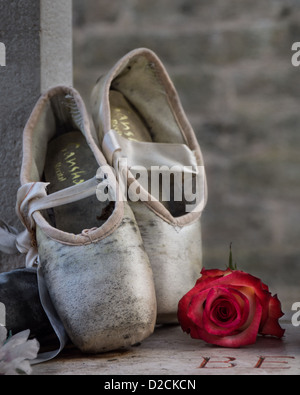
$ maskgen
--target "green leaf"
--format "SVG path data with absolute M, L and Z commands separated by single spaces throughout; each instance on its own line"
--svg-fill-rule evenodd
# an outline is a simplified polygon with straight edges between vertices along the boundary
M 237 270 L 237 264 L 233 264 L 232 246 L 232 242 L 231 241 L 230 246 L 229 262 L 229 264 L 228 268 L 232 270 Z

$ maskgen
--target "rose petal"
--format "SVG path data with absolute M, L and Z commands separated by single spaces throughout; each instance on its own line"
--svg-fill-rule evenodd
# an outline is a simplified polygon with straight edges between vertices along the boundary
M 204 329 L 205 327 L 206 332 L 212 335 L 221 336 L 223 337 L 226 336 L 232 335 L 240 326 L 241 318 L 240 314 L 236 317 L 235 318 L 233 322 L 234 326 L 227 327 L 215 324 L 210 318 L 210 315 L 205 311 L 203 315 Z
M 220 284 L 237 287 L 236 286 L 249 288 L 253 288 L 257 297 L 259 298 L 261 305 L 263 309 L 262 314 L 262 322 L 266 321 L 268 317 L 268 310 L 267 305 L 268 307 L 271 295 L 267 290 L 267 286 L 261 282 L 261 280 L 247 273 L 240 271 L 233 271 L 231 274 L 217 280 L 215 285 Z
M 198 290 L 196 286 L 186 294 L 180 301 L 178 305 L 178 312 L 177 314 L 179 323 L 180 323 L 183 330 L 189 334 L 193 331 L 195 325 L 188 315 L 190 305 L 192 300 L 194 296 L 200 295 L 199 298 L 199 309 L 201 309 L 201 297 L 201 291 Z M 209 291 L 207 291 L 204 297 L 204 302 L 208 292 Z
M 207 296 L 210 291 L 209 289 L 199 293 L 193 297 L 187 311 L 187 316 L 189 320 L 189 328 L 190 332 L 189 332 L 192 338 L 198 338 L 198 327 L 202 328 L 203 324 L 203 319 L 202 321 L 204 307 L 205 301 L 206 303 Z
M 262 314 L 262 307 L 260 303 L 259 298 L 255 297 L 255 308 L 254 317 L 251 323 L 248 328 L 241 332 L 230 336 L 226 336 L 222 337 L 208 334 L 205 330 L 198 328 L 198 334 L 199 338 L 200 338 L 208 343 L 220 346 L 233 348 L 237 348 L 255 343 L 257 338 L 260 323 Z
M 233 329 L 236 325 L 243 326 L 247 320 L 249 315 L 250 305 L 249 301 L 245 295 L 237 290 L 233 288 L 228 288 L 228 295 L 230 298 L 234 298 L 233 300 L 237 310 L 237 318 L 235 318 L 239 321 L 226 322 L 222 322 L 221 326 L 225 328 L 229 328 Z M 211 309 L 207 304 L 207 309 Z M 210 317 L 212 321 L 214 321 L 212 317 Z
M 240 313 L 239 304 L 234 300 L 229 300 L 223 297 L 220 297 L 215 300 L 211 309 L 209 313 L 209 317 L 211 321 L 218 325 L 222 327 L 226 327 L 227 328 L 232 325 L 233 322 L 238 319 L 240 323 Z
M 239 330 L 243 330 L 249 327 L 250 324 L 254 317 L 255 311 L 256 302 L 255 295 L 255 291 L 253 288 L 247 287 L 242 287 L 236 286 L 235 288 L 246 298 L 249 304 L 248 309 L 249 307 L 248 314 L 248 315 L 245 321 Z
M 267 335 L 274 336 L 280 338 L 282 338 L 285 332 L 281 327 L 278 321 L 284 315 L 281 309 L 281 304 L 276 294 L 274 297 L 271 297 L 269 305 L 269 314 L 268 318 L 264 324 L 260 329 L 259 333 L 263 335 Z
M 249 302 L 245 296 L 235 289 L 229 288 L 220 287 L 209 293 L 207 299 L 203 316 L 204 327 L 209 334 L 220 336 L 228 336 L 235 332 L 239 330 L 244 324 L 248 318 L 249 312 Z M 235 318 L 227 322 L 221 322 L 217 320 L 213 316 L 213 306 L 222 296 L 232 307 L 235 312 Z
M 207 271 L 204 267 L 201 272 L 202 277 L 197 281 L 201 280 L 204 281 L 208 279 L 216 279 L 216 277 L 223 277 L 234 272 L 230 269 L 227 269 L 224 271 L 216 269 L 208 270 Z
M 219 280 L 223 278 L 223 277 L 231 274 L 233 270 L 228 269 L 224 271 L 219 270 L 215 269 L 216 270 L 210 270 L 202 269 L 201 273 L 201 277 L 197 280 L 196 285 L 199 289 L 203 290 L 211 286 L 211 284 L 215 284 L 217 280 Z

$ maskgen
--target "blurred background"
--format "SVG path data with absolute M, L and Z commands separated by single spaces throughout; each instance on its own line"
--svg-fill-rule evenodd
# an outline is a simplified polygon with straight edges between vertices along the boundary
M 300 0 L 73 0 L 74 22 L 74 85 L 80 92 L 89 106 L 90 91 L 98 77 L 110 69 L 119 58 L 134 48 L 147 47 L 155 51 L 164 63 L 179 93 L 185 110 L 194 128 L 204 156 L 208 180 L 209 195 L 208 204 L 202 217 L 203 231 L 204 264 L 206 268 L 225 268 L 228 262 L 229 244 L 233 242 L 233 253 L 239 269 L 250 272 L 264 280 L 281 299 L 285 308 L 290 310 L 292 302 L 300 301 L 300 212 L 299 208 L 300 188 L 300 68 L 292 66 L 292 44 L 300 40 Z

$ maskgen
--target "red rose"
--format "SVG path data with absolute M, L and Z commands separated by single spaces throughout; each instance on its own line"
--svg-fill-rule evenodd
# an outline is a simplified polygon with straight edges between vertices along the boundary
M 178 312 L 178 318 L 183 330 L 190 334 L 192 338 L 201 339 L 209 343 L 226 347 L 240 347 L 255 343 L 258 334 L 275 336 L 281 339 L 285 332 L 280 326 L 278 321 L 283 315 L 280 302 L 277 297 L 271 295 L 267 286 L 258 279 L 249 274 L 240 271 L 228 269 L 224 271 L 218 270 L 208 270 L 202 269 L 202 277 L 197 281 L 195 287 L 184 296 L 179 303 Z

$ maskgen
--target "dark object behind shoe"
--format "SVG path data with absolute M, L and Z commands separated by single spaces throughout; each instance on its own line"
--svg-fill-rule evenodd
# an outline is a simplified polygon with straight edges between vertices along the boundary
M 45 313 L 41 304 L 39 296 L 37 278 L 37 271 L 34 269 L 20 269 L 5 273 L 0 273 L 0 302 L 4 304 L 6 309 L 6 326 L 8 330 L 15 334 L 24 330 L 30 329 L 31 335 L 39 339 L 38 340 L 50 335 L 53 334 L 53 330 Z

